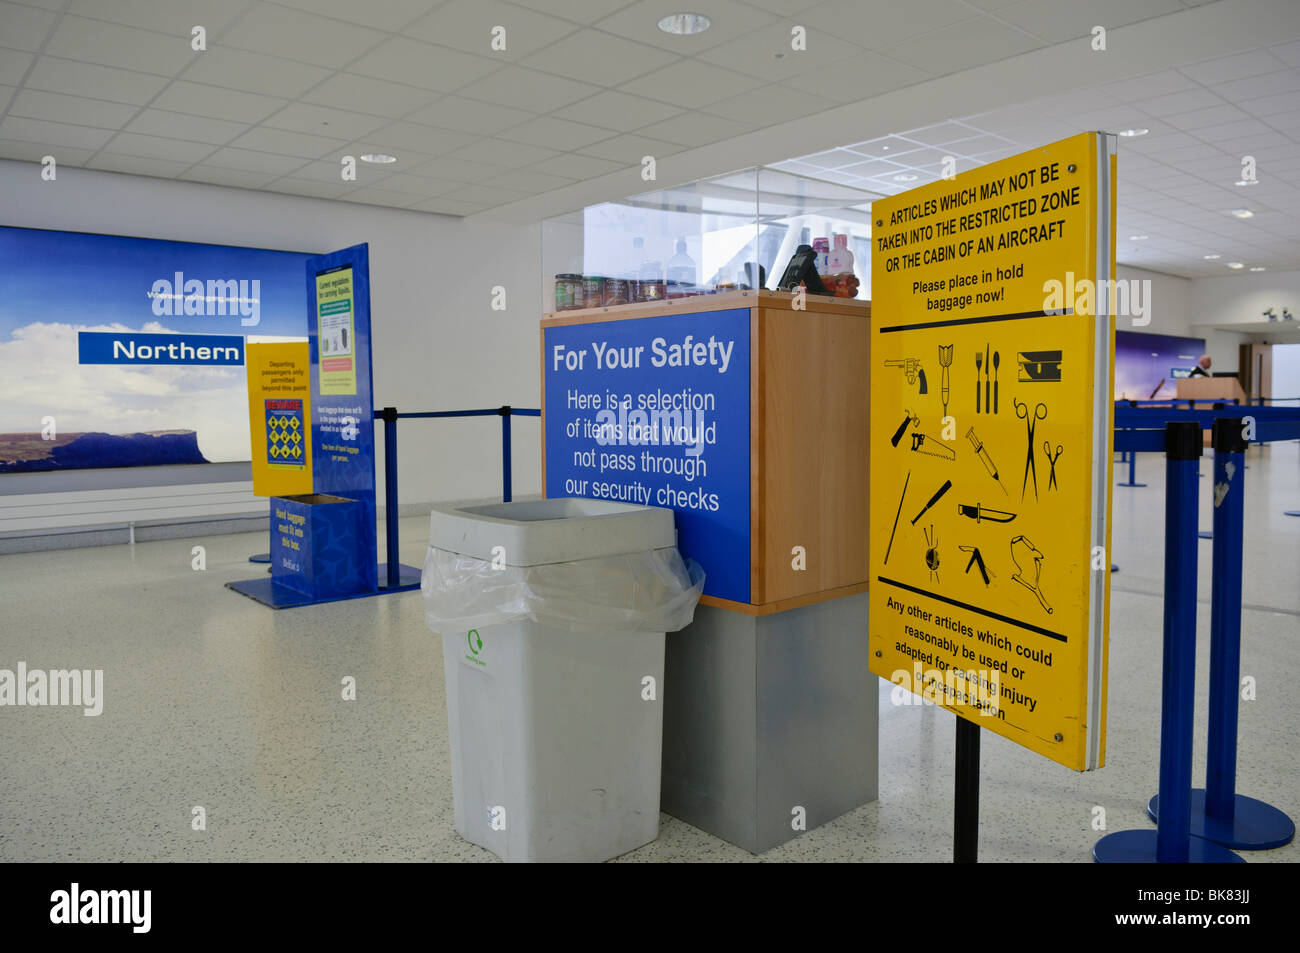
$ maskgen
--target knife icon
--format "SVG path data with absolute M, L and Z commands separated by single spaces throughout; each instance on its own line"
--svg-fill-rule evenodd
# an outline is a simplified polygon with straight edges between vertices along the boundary
M 1017 514 L 983 507 L 978 504 L 972 505 L 958 504 L 958 514 L 972 519 L 978 523 L 982 521 L 988 521 L 1002 523 L 1008 523 L 1014 520 Z

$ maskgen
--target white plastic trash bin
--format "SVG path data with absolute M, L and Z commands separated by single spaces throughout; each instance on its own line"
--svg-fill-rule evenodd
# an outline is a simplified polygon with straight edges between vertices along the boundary
M 662 738 L 662 704 L 665 633 L 689 625 L 704 581 L 697 567 L 687 568 L 676 551 L 672 510 L 581 499 L 551 500 L 433 510 L 422 584 L 428 624 L 443 640 L 456 830 L 461 836 L 508 861 L 603 861 L 656 839 L 658 831 Z

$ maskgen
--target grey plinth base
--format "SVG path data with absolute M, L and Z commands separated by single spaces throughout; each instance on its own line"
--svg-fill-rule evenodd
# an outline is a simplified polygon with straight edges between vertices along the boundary
M 867 671 L 867 598 L 865 593 L 759 617 L 700 605 L 690 626 L 666 637 L 663 758 L 661 810 L 755 854 L 802 834 L 792 823 L 802 807 L 808 831 L 877 797 L 878 772 L 878 718 L 876 678 Z

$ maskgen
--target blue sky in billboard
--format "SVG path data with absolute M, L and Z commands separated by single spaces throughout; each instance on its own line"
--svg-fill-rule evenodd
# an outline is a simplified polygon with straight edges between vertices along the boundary
M 251 338 L 307 336 L 304 253 L 0 226 L 0 434 L 40 434 L 45 418 L 54 417 L 59 434 L 95 432 L 117 434 L 194 430 L 203 459 L 215 462 L 249 459 L 246 383 L 243 367 L 168 365 L 79 365 L 78 336 L 81 331 L 237 335 Z

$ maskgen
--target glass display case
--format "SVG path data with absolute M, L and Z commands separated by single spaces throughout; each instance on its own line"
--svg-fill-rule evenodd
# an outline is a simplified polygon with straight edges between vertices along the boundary
M 870 298 L 871 203 L 879 195 L 762 166 L 687 184 L 642 193 L 617 202 L 603 203 L 542 222 L 543 311 L 548 313 L 598 307 L 611 307 L 744 289 L 786 290 L 802 281 L 810 292 L 861 300 Z M 780 284 L 801 245 L 813 250 L 800 258 L 802 280 L 792 272 L 784 286 Z

